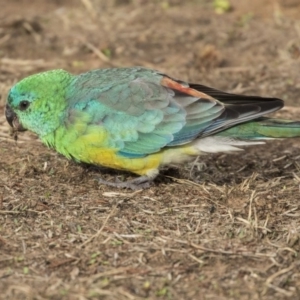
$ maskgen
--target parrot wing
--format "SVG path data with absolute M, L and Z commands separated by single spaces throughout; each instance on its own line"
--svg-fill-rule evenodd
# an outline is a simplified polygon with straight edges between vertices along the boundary
M 70 96 L 70 105 L 74 108 L 87 112 L 91 117 L 90 123 L 94 126 L 103 126 L 109 134 L 109 146 L 119 148 L 119 154 L 128 157 L 140 157 L 157 152 L 162 148 L 187 144 L 195 139 L 213 134 L 240 123 L 248 121 L 279 109 L 283 106 L 283 101 L 275 98 L 265 98 L 253 96 L 242 96 L 225 93 L 199 84 L 188 84 L 184 82 L 175 80 L 165 75 L 151 70 L 140 68 L 110 69 L 96 71 L 93 75 L 79 77 L 74 84 L 73 90 L 83 91 Z

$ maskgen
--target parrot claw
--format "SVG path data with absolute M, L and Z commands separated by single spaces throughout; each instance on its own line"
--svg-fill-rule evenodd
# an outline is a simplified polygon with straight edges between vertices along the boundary
M 152 182 L 154 180 L 146 176 L 140 176 L 142 177 L 135 178 L 135 179 L 123 182 L 118 180 L 118 178 L 116 182 L 112 182 L 101 179 L 102 178 L 98 179 L 98 181 L 101 185 L 102 184 L 113 187 L 122 188 L 127 188 L 133 190 L 138 190 L 145 189 L 150 187 Z

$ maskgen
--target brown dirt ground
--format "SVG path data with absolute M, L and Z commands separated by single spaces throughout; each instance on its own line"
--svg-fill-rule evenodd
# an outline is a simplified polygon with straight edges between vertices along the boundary
M 75 73 L 97 68 L 140 65 L 158 69 L 180 79 L 198 82 L 236 93 L 271 95 L 285 99 L 288 107 L 276 115 L 299 120 L 300 95 L 300 5 L 298 0 L 254 0 L 250 1 L 230 0 L 232 10 L 218 15 L 209 0 L 169 1 L 125 0 L 68 0 L 43 1 L 39 0 L 0 0 L 0 88 L 1 98 L 0 240 L 0 299 L 275 299 L 300 299 L 300 191 L 300 140 L 276 141 L 263 146 L 249 148 L 244 152 L 233 155 L 206 155 L 193 164 L 178 169 L 172 168 L 163 173 L 152 188 L 137 192 L 118 190 L 99 185 L 96 180 L 100 170 L 70 162 L 44 146 L 30 133 L 20 135 L 17 143 L 11 138 L 2 112 L 7 91 L 12 84 L 29 74 L 54 68 L 64 68 Z M 117 172 L 104 172 L 102 176 L 110 180 L 121 173 Z

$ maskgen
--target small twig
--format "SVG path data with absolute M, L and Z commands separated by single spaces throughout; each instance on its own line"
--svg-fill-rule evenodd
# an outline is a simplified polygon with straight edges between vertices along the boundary
M 102 61 L 108 63 L 113 66 L 113 64 L 110 59 L 95 46 L 93 44 L 78 36 L 75 37 L 82 43 L 90 50 Z
M 203 264 L 204 262 L 204 261 L 191 254 L 188 254 L 189 257 L 200 264 Z
M 266 283 L 267 285 L 271 284 L 273 280 L 277 277 L 290 271 L 294 269 L 294 267 L 296 266 L 292 265 L 290 267 L 283 269 L 282 269 L 279 271 L 273 274 L 267 278 Z
M 271 288 L 278 292 L 283 294 L 289 297 L 291 297 L 293 294 L 293 292 L 290 292 L 283 289 L 279 287 L 272 284 L 272 281 L 277 277 L 284 274 L 289 272 L 293 270 L 295 266 L 296 265 L 291 265 L 290 267 L 283 269 L 282 269 L 279 271 L 268 277 L 265 283 L 267 288 L 265 290 L 264 289 L 263 295 L 266 294 L 268 288 Z
M 38 211 L 29 209 L 25 209 L 25 210 L 14 211 L 4 210 L 0 210 L 0 214 L 18 214 L 30 212 L 39 214 L 43 214 L 47 212 L 43 211 Z
M 195 182 L 189 180 L 183 179 L 181 179 L 174 177 L 166 175 L 164 176 L 168 178 L 169 178 L 176 182 L 183 184 L 188 184 L 194 186 L 196 186 L 201 188 L 203 187 L 199 184 Z
M 101 227 L 97 232 L 97 233 L 92 236 L 80 245 L 79 244 L 79 248 L 81 248 L 90 242 L 94 239 L 98 237 L 99 237 L 107 223 L 110 217 L 112 216 L 119 204 L 119 201 L 113 208 L 109 214 L 108 214 Z
M 268 284 L 268 287 L 273 289 L 277 292 L 282 294 L 288 297 L 291 297 L 293 294 L 293 292 L 289 292 L 272 284 Z
M 104 192 L 102 195 L 105 197 L 115 198 L 116 197 L 133 197 L 137 194 L 142 192 L 144 190 L 140 189 L 142 190 L 138 190 L 131 193 L 127 193 L 113 192 Z
M 0 45 L 2 45 L 6 43 L 11 37 L 11 35 L 9 34 L 7 34 L 3 36 L 0 40 Z
M 249 200 L 249 208 L 248 217 L 248 221 L 250 221 L 252 216 L 252 203 L 255 196 L 255 191 L 256 193 L 255 189 L 254 192 L 253 190 Z
M 18 214 L 26 212 L 27 211 L 14 211 L 4 210 L 0 210 L 0 214 Z
M 220 254 L 229 255 L 234 255 L 246 257 L 257 257 L 255 258 L 264 257 L 272 257 L 272 255 L 258 253 L 240 252 L 227 251 L 221 250 L 217 250 L 209 248 L 203 247 L 203 246 L 192 243 L 190 245 L 195 248 L 201 250 L 208 252 Z
M 90 50 L 101 60 L 105 62 L 109 62 L 110 60 L 109 58 L 102 53 L 99 49 L 89 42 L 85 42 L 85 46 Z
M 90 0 L 81 0 L 82 4 L 85 6 L 86 10 L 90 13 L 93 18 L 97 17 L 96 16 L 96 12 L 94 7 L 93 6 L 93 5 Z
M 232 251 L 218 250 L 209 248 L 199 245 L 196 244 L 192 242 L 190 242 L 183 240 L 178 239 L 170 238 L 166 236 L 163 236 L 163 238 L 168 240 L 172 240 L 179 243 L 192 246 L 192 247 L 203 251 L 220 254 L 229 255 L 234 255 L 246 257 L 253 257 L 257 258 L 266 257 L 274 257 L 275 255 L 276 254 L 258 253 L 252 253 L 239 251 Z

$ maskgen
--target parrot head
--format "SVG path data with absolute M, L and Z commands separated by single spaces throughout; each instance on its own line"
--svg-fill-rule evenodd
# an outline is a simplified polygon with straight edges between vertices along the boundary
M 14 131 L 20 131 L 29 130 L 34 132 L 41 137 L 56 129 L 59 126 L 62 115 L 67 105 L 66 100 L 66 96 L 69 84 L 73 76 L 64 70 L 53 70 L 30 76 L 22 80 L 10 89 L 7 99 L 5 114 L 8 122 Z

